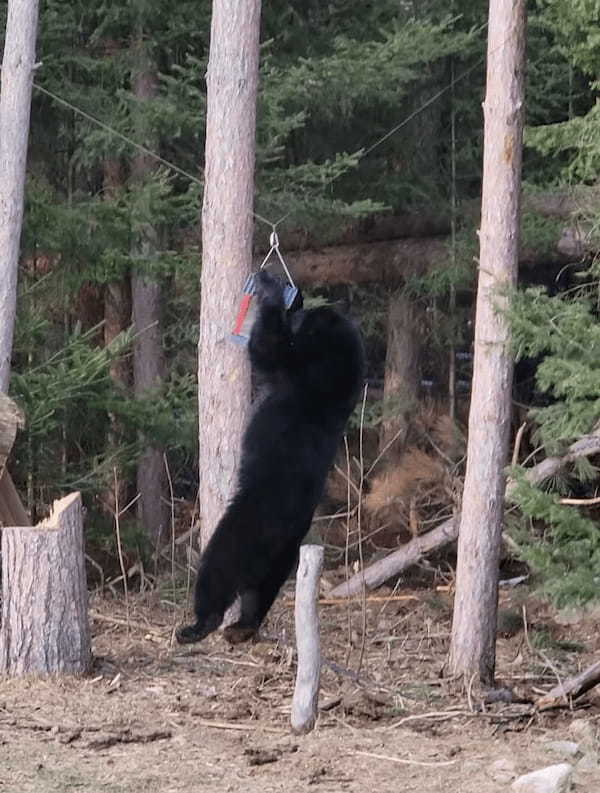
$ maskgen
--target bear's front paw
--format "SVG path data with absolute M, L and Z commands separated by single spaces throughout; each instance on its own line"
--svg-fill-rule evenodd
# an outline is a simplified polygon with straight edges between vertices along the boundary
M 284 284 L 281 279 L 261 269 L 254 277 L 254 290 L 257 297 L 260 302 L 272 306 L 283 306 L 283 296 Z

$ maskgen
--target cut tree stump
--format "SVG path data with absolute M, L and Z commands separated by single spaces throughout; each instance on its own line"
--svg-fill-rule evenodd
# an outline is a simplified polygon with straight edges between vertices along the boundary
M 54 503 L 51 517 L 34 527 L 3 527 L 2 532 L 2 622 L 0 632 L 0 672 L 10 676 L 68 674 L 81 675 L 89 671 L 91 653 L 84 552 L 82 507 L 80 493 L 73 493 Z
M 298 734 L 307 733 L 313 729 L 317 716 L 321 661 L 318 605 L 319 584 L 323 564 L 324 550 L 321 545 L 305 544 L 300 547 L 300 556 L 296 580 L 295 621 L 297 652 L 297 666 L 296 681 L 291 710 L 291 723 L 293 731 Z

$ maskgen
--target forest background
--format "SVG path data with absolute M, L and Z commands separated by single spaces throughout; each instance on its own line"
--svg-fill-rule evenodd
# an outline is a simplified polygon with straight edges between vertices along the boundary
M 116 565 L 114 511 L 143 494 L 120 520 L 130 568 L 144 564 L 169 537 L 160 535 L 173 507 L 180 532 L 189 528 L 197 488 L 197 382 L 196 383 L 205 83 L 210 28 L 210 3 L 42 3 L 35 80 L 11 395 L 26 413 L 26 425 L 11 457 L 11 471 L 35 522 L 56 496 L 81 489 L 87 508 L 88 553 L 101 567 Z M 255 212 L 277 225 L 284 254 L 312 300 L 331 300 L 358 317 L 367 342 L 369 394 L 362 422 L 356 416 L 351 432 L 351 501 L 365 487 L 365 525 L 358 526 L 355 505 L 346 506 L 347 481 L 332 476 L 326 510 L 342 517 L 320 522 L 332 560 L 341 559 L 347 529 L 354 553 L 360 531 L 371 551 L 396 547 L 457 511 L 463 468 L 469 387 L 480 190 L 486 8 L 467 0 L 447 4 L 337 1 L 277 2 L 264 5 L 262 38 Z M 522 421 L 528 421 L 513 462 L 531 465 L 597 428 L 600 416 L 600 330 L 598 324 L 599 9 L 593 0 L 530 2 L 524 200 L 519 294 L 514 298 L 515 434 Z M 541 491 L 513 471 L 518 483 L 507 519 L 514 552 L 532 565 L 544 589 L 561 603 L 595 598 L 600 573 L 600 531 L 597 530 L 597 471 L 591 460 L 582 457 Z M 257 259 L 267 250 L 270 225 L 256 219 L 255 247 Z M 366 460 L 358 459 L 360 423 Z

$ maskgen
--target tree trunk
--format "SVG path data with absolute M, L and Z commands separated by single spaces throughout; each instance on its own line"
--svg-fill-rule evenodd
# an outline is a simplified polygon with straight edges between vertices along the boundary
M 300 548 L 300 555 L 296 579 L 295 622 L 297 653 L 297 668 L 295 688 L 292 702 L 291 719 L 292 730 L 296 733 L 307 733 L 313 729 L 317 716 L 321 661 L 318 605 L 319 586 L 324 556 L 323 545 L 303 544 Z
M 123 276 L 107 283 L 104 288 L 104 322 L 103 329 L 105 346 L 110 345 L 118 335 L 129 327 L 132 315 L 131 296 L 131 285 L 128 277 Z M 106 491 L 102 498 L 102 504 L 110 514 L 114 516 L 117 502 L 121 507 L 127 503 L 127 482 L 123 476 L 120 465 L 116 464 L 116 479 L 111 475 Z M 107 159 L 104 163 L 104 196 L 106 200 L 115 200 L 119 189 L 123 186 L 119 159 Z M 125 393 L 130 390 L 131 372 L 129 356 L 122 355 L 111 362 L 109 370 L 110 376 L 117 389 Z M 109 416 L 110 424 L 108 443 L 109 451 L 115 452 L 123 435 L 122 424 L 112 412 Z
M 0 392 L 7 393 L 9 384 L 17 293 L 17 278 L 23 210 L 32 85 L 38 17 L 38 0 L 9 0 L 8 5 L 2 73 L 0 85 Z
M 503 521 L 505 480 L 504 473 L 507 458 L 511 411 L 512 360 L 509 348 L 510 334 L 507 314 L 509 291 L 515 284 L 517 275 L 525 49 L 525 0 L 491 0 L 489 13 L 487 89 L 484 105 L 484 159 L 480 240 L 480 257 L 474 349 L 474 370 L 470 411 L 467 462 L 459 536 L 455 601 L 450 652 L 450 674 L 470 680 L 475 674 L 483 685 L 492 685 L 494 679 L 499 560 Z
M 164 376 L 165 362 L 162 341 L 161 318 L 162 288 L 156 276 L 142 269 L 154 260 L 158 247 L 158 233 L 152 222 L 152 207 L 148 205 L 147 184 L 155 170 L 155 161 L 148 155 L 139 152 L 134 159 L 132 167 L 132 178 L 139 192 L 139 200 L 137 211 L 139 216 L 137 257 L 140 263 L 139 269 L 132 273 L 131 289 L 132 295 L 132 316 L 136 334 L 133 345 L 134 396 L 141 398 L 160 392 Z M 168 508 L 165 500 L 166 484 L 166 474 L 163 458 L 163 450 L 151 444 L 145 449 L 138 462 L 137 473 L 137 489 L 140 494 L 138 505 L 138 516 L 152 542 L 158 544 L 161 533 L 166 531 L 168 519 Z M 133 93 L 140 104 L 152 101 L 157 95 L 157 79 L 154 66 L 151 62 L 141 33 L 136 46 L 136 70 L 133 80 Z M 148 129 L 145 119 L 139 118 L 139 132 L 145 145 L 151 148 L 156 146 L 152 130 Z
M 420 352 L 419 337 L 415 312 L 410 303 L 402 292 L 398 292 L 391 296 L 389 304 L 387 342 L 384 384 L 384 417 L 380 437 L 380 449 L 384 450 L 391 442 L 390 453 L 397 454 L 401 452 L 406 442 L 410 420 L 418 401 L 420 382 L 420 371 L 419 366 Z
M 34 527 L 5 527 L 2 531 L 2 621 L 0 643 L 0 672 L 13 676 L 33 674 L 48 675 L 65 673 L 79 675 L 88 671 L 91 660 L 90 634 L 87 607 L 88 600 L 85 569 L 81 499 L 79 493 L 73 493 L 54 503 L 51 517 Z
M 260 0 L 239 3 L 234 0 L 213 0 L 210 53 L 207 78 L 207 113 L 204 198 L 202 214 L 202 264 L 200 330 L 198 369 L 199 401 L 199 455 L 201 540 L 204 545 L 213 531 L 231 492 L 234 475 L 237 466 L 241 435 L 248 415 L 250 391 L 249 365 L 246 351 L 229 341 L 244 283 L 252 264 L 253 206 L 255 146 L 255 124 L 259 53 Z
M 6 463 L 16 437 L 17 427 L 24 427 L 24 417 L 22 412 L 10 398 L 0 392 L 0 526 L 11 525 L 30 526 L 31 522 L 9 473 L 6 467 Z

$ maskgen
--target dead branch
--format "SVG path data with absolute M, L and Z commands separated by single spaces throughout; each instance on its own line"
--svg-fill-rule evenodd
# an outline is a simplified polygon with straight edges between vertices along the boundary
M 172 738 L 172 730 L 156 730 L 149 732 L 135 732 L 128 730 L 123 731 L 123 732 L 104 734 L 90 740 L 86 743 L 86 748 L 99 750 L 104 749 L 119 743 L 147 743 Z
M 356 594 L 361 591 L 364 582 L 365 589 L 373 589 L 380 585 L 393 576 L 413 565 L 425 555 L 448 544 L 456 539 L 458 535 L 458 519 L 453 518 L 446 521 L 439 526 L 423 535 L 416 537 L 391 554 L 369 566 L 349 579 L 336 587 L 329 593 L 332 598 L 348 597 Z
M 421 766 L 422 767 L 434 767 L 449 766 L 455 764 L 456 760 L 447 761 L 431 762 L 420 761 L 401 758 L 394 756 L 373 753 L 362 751 L 355 751 L 351 754 L 382 760 L 385 760 L 400 764 Z
M 599 660 L 578 674 L 563 681 L 541 697 L 535 703 L 536 710 L 543 710 L 560 707 L 570 707 L 570 702 L 585 693 L 600 683 L 600 662 Z
M 559 499 L 559 503 L 563 505 L 586 506 L 590 506 L 600 504 L 600 497 L 596 497 L 588 499 L 564 498 Z

